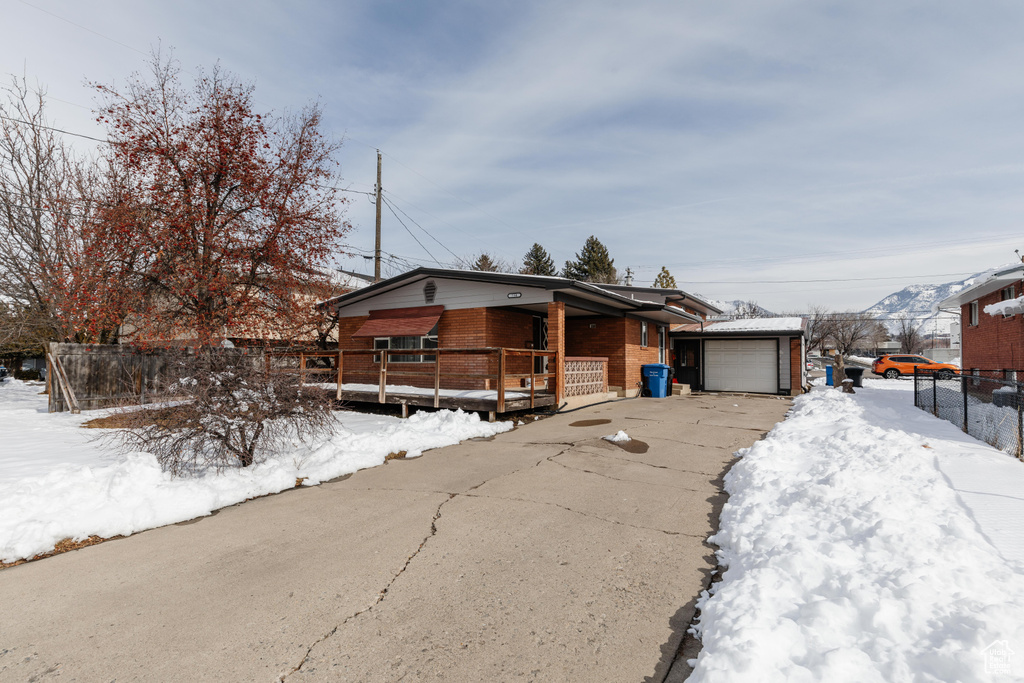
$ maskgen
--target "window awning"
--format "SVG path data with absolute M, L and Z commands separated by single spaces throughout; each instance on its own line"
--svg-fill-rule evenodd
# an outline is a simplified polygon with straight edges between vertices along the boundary
M 371 311 L 368 319 L 351 337 L 386 337 L 423 336 L 428 334 L 435 326 L 444 310 L 444 305 L 406 308 Z

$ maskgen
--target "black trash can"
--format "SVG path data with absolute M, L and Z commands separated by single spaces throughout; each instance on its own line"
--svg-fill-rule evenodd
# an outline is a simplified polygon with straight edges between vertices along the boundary
M 863 375 L 866 369 L 858 367 L 846 367 L 844 370 L 847 378 L 853 380 L 853 387 L 863 387 L 862 383 Z

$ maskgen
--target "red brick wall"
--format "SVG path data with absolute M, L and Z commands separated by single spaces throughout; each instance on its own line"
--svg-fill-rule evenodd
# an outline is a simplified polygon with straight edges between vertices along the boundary
M 625 318 L 586 317 L 566 319 L 566 356 L 608 357 L 609 385 L 623 387 L 625 356 Z M 592 329 L 589 325 L 596 325 Z
M 985 306 L 999 302 L 1001 298 L 1000 290 L 978 299 L 978 326 L 969 326 L 969 304 L 963 305 L 961 310 L 962 330 L 962 367 L 966 369 L 1000 370 L 1005 369 L 1024 371 L 1024 315 L 1015 315 L 1009 318 L 990 315 L 984 312 Z M 1016 296 L 1022 295 L 1022 282 L 1018 281 L 1014 286 Z
M 553 369 L 555 373 L 554 384 L 556 402 L 560 402 L 564 394 L 565 375 L 564 370 L 564 360 L 566 353 L 566 328 L 565 305 L 561 302 L 551 302 L 547 304 L 548 314 L 548 349 L 557 353 L 557 362 Z
M 641 347 L 641 321 L 630 318 L 571 318 L 567 320 L 566 356 L 595 356 L 608 358 L 608 384 L 629 390 L 634 389 L 641 378 L 641 364 L 658 363 L 658 345 L 657 326 L 652 322 L 648 324 L 648 347 Z

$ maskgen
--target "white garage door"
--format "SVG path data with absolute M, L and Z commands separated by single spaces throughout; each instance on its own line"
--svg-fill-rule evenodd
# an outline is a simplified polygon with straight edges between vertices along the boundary
M 705 345 L 705 389 L 712 391 L 737 391 L 757 393 L 778 393 L 778 364 L 777 341 L 770 340 L 706 340 Z

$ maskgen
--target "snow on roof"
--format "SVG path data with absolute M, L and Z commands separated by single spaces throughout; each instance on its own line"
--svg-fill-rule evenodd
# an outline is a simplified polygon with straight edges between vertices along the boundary
M 984 312 L 993 316 L 1009 316 L 1024 313 L 1024 296 L 1013 299 L 1006 300 L 988 305 L 983 308 Z
M 704 331 L 717 333 L 724 332 L 796 332 L 804 330 L 804 319 L 797 317 L 781 317 L 779 318 L 755 318 L 709 323 L 704 326 Z

